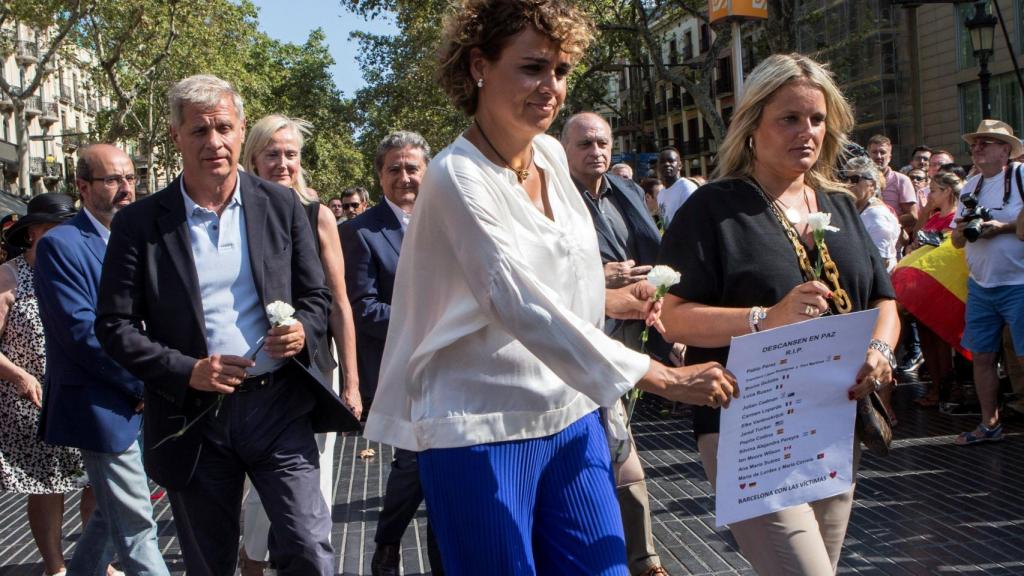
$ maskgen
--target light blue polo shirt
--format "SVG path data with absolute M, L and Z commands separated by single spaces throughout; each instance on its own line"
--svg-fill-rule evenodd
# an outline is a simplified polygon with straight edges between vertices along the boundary
M 197 205 L 186 192 L 184 178 L 181 179 L 181 191 L 184 201 L 192 252 L 197 272 L 206 332 L 208 354 L 225 354 L 249 357 L 263 339 L 270 327 L 263 304 L 256 290 L 250 262 L 240 181 L 236 175 L 236 185 L 231 199 L 220 214 Z M 284 363 L 285 359 L 273 359 L 261 350 L 255 358 L 256 366 L 247 371 L 251 376 L 274 371 Z

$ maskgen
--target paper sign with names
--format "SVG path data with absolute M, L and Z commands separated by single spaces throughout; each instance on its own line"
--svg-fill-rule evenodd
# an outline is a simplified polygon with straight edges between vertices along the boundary
M 800 504 L 823 499 L 849 490 L 852 484 L 853 439 L 856 403 L 846 395 L 863 363 L 878 314 L 874 309 L 863 312 L 824 317 L 735 338 L 731 342 L 727 367 L 736 377 L 742 395 L 721 413 L 716 486 L 716 526 L 722 526 Z

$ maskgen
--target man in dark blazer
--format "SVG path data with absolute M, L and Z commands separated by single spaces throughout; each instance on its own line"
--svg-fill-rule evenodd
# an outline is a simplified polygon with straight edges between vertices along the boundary
M 563 128 L 562 143 L 566 151 L 570 172 L 591 214 L 596 231 L 601 258 L 605 266 L 606 288 L 615 288 L 643 281 L 655 262 L 660 244 L 660 234 L 645 204 L 643 189 L 633 182 L 608 173 L 612 143 L 610 127 L 601 116 L 591 113 L 580 113 L 569 118 Z M 654 546 L 649 501 L 643 472 L 634 447 L 630 447 L 626 461 L 615 463 L 616 490 L 622 513 L 629 566 L 632 574 L 645 576 L 666 575 Z M 604 331 L 634 350 L 639 350 L 644 322 L 637 320 L 618 320 L 607 318 Z M 668 365 L 681 365 L 681 359 L 656 331 L 651 330 L 646 349 L 647 353 Z
M 376 389 L 390 318 L 393 287 L 403 238 L 430 154 L 429 146 L 419 134 L 401 131 L 388 135 L 378 146 L 375 163 L 384 197 L 382 202 L 338 227 L 344 254 L 347 292 L 352 306 L 356 333 L 360 388 L 365 414 L 369 412 Z M 398 576 L 402 536 L 423 500 L 415 452 L 396 449 L 375 536 L 377 546 L 370 566 L 373 576 Z M 434 574 L 441 574 L 441 566 L 432 532 L 428 532 L 428 553 Z
M 359 425 L 313 366 L 322 350 L 316 349 L 326 328 L 330 298 L 304 210 L 293 191 L 238 170 L 238 159 L 245 131 L 243 102 L 229 83 L 212 76 L 192 76 L 169 89 L 170 134 L 182 156 L 183 173 L 166 188 L 120 212 L 115 219 L 100 288 L 100 308 L 95 331 L 106 352 L 145 383 L 145 464 L 150 475 L 167 489 L 188 573 L 197 576 L 233 575 L 238 555 L 240 509 L 245 476 L 250 478 L 271 520 L 270 558 L 280 574 L 334 574 L 333 551 L 329 542 L 332 515 L 319 490 L 318 451 L 313 432 L 352 430 Z M 294 316 L 272 317 L 268 305 L 279 301 L 294 307 Z
M 48 232 L 37 244 L 36 292 L 46 339 L 47 366 L 45 394 L 39 432 L 46 443 L 79 448 L 96 497 L 97 507 L 85 527 L 68 568 L 71 574 L 105 573 L 115 551 L 126 571 L 133 574 L 169 574 L 160 552 L 139 439 L 144 384 L 104 353 L 94 334 L 100 276 L 113 214 L 135 201 L 135 172 L 131 160 L 120 148 L 99 143 L 80 151 L 75 178 L 83 209 L 72 219 Z

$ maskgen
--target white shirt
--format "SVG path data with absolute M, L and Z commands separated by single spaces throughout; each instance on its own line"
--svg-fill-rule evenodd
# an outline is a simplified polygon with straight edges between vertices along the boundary
M 671 186 L 663 189 L 658 193 L 657 201 L 663 224 L 666 229 L 671 223 L 673 217 L 678 210 L 693 193 L 697 189 L 697 185 L 686 177 L 681 177 Z
M 397 205 L 385 197 L 384 200 L 394 213 L 400 224 L 403 233 L 406 232 L 409 224 L 411 215 L 403 210 Z
M 971 278 L 980 285 L 987 288 L 1009 285 L 1024 285 L 1024 242 L 1018 239 L 1015 234 L 1010 233 L 966 243 L 966 255 Z M 1003 207 L 1004 185 L 1004 172 L 990 178 L 986 178 L 978 195 L 979 205 L 987 207 L 991 212 L 994 219 L 1001 222 L 1014 223 L 1024 205 L 1014 176 L 1011 172 L 1011 189 L 1007 204 Z M 982 175 L 978 174 L 967 180 L 960 194 L 972 193 Z M 961 202 L 958 207 L 957 218 L 962 216 L 964 207 Z M 1019 164 L 1011 164 L 1012 168 L 1020 169 Z M 957 226 L 955 220 L 951 227 Z
M 95 228 L 98 234 L 106 246 L 109 242 L 110 234 L 110 230 L 91 214 L 88 208 L 83 205 L 83 210 L 88 218 Z
M 569 175 L 564 151 L 556 139 L 542 135 L 534 139 L 535 165 L 545 173 L 553 221 L 537 210 L 511 171 L 491 163 L 462 136 L 432 160 L 421 185 L 415 208 L 416 220 L 409 227 L 397 269 L 391 317 L 378 387 L 364 434 L 368 438 L 413 451 L 543 437 L 555 434 L 598 407 L 614 405 L 648 370 L 651 360 L 604 335 L 604 276 L 592 219 Z
M 901 230 L 898 219 L 884 203 L 878 201 L 870 204 L 860 213 L 860 217 L 874 245 L 883 259 L 887 271 L 892 272 L 897 262 L 897 244 Z

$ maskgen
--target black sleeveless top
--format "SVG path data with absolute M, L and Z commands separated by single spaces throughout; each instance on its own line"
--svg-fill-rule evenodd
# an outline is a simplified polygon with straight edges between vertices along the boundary
M 321 352 L 317 357 L 316 368 L 325 373 L 337 367 L 337 363 L 334 359 L 331 343 L 329 321 L 327 330 L 322 338 L 318 348 Z M 318 257 L 322 259 L 320 240 L 318 228 L 318 215 L 321 206 L 319 202 L 314 201 L 304 206 L 307 218 L 309 222 L 313 237 L 315 249 Z

